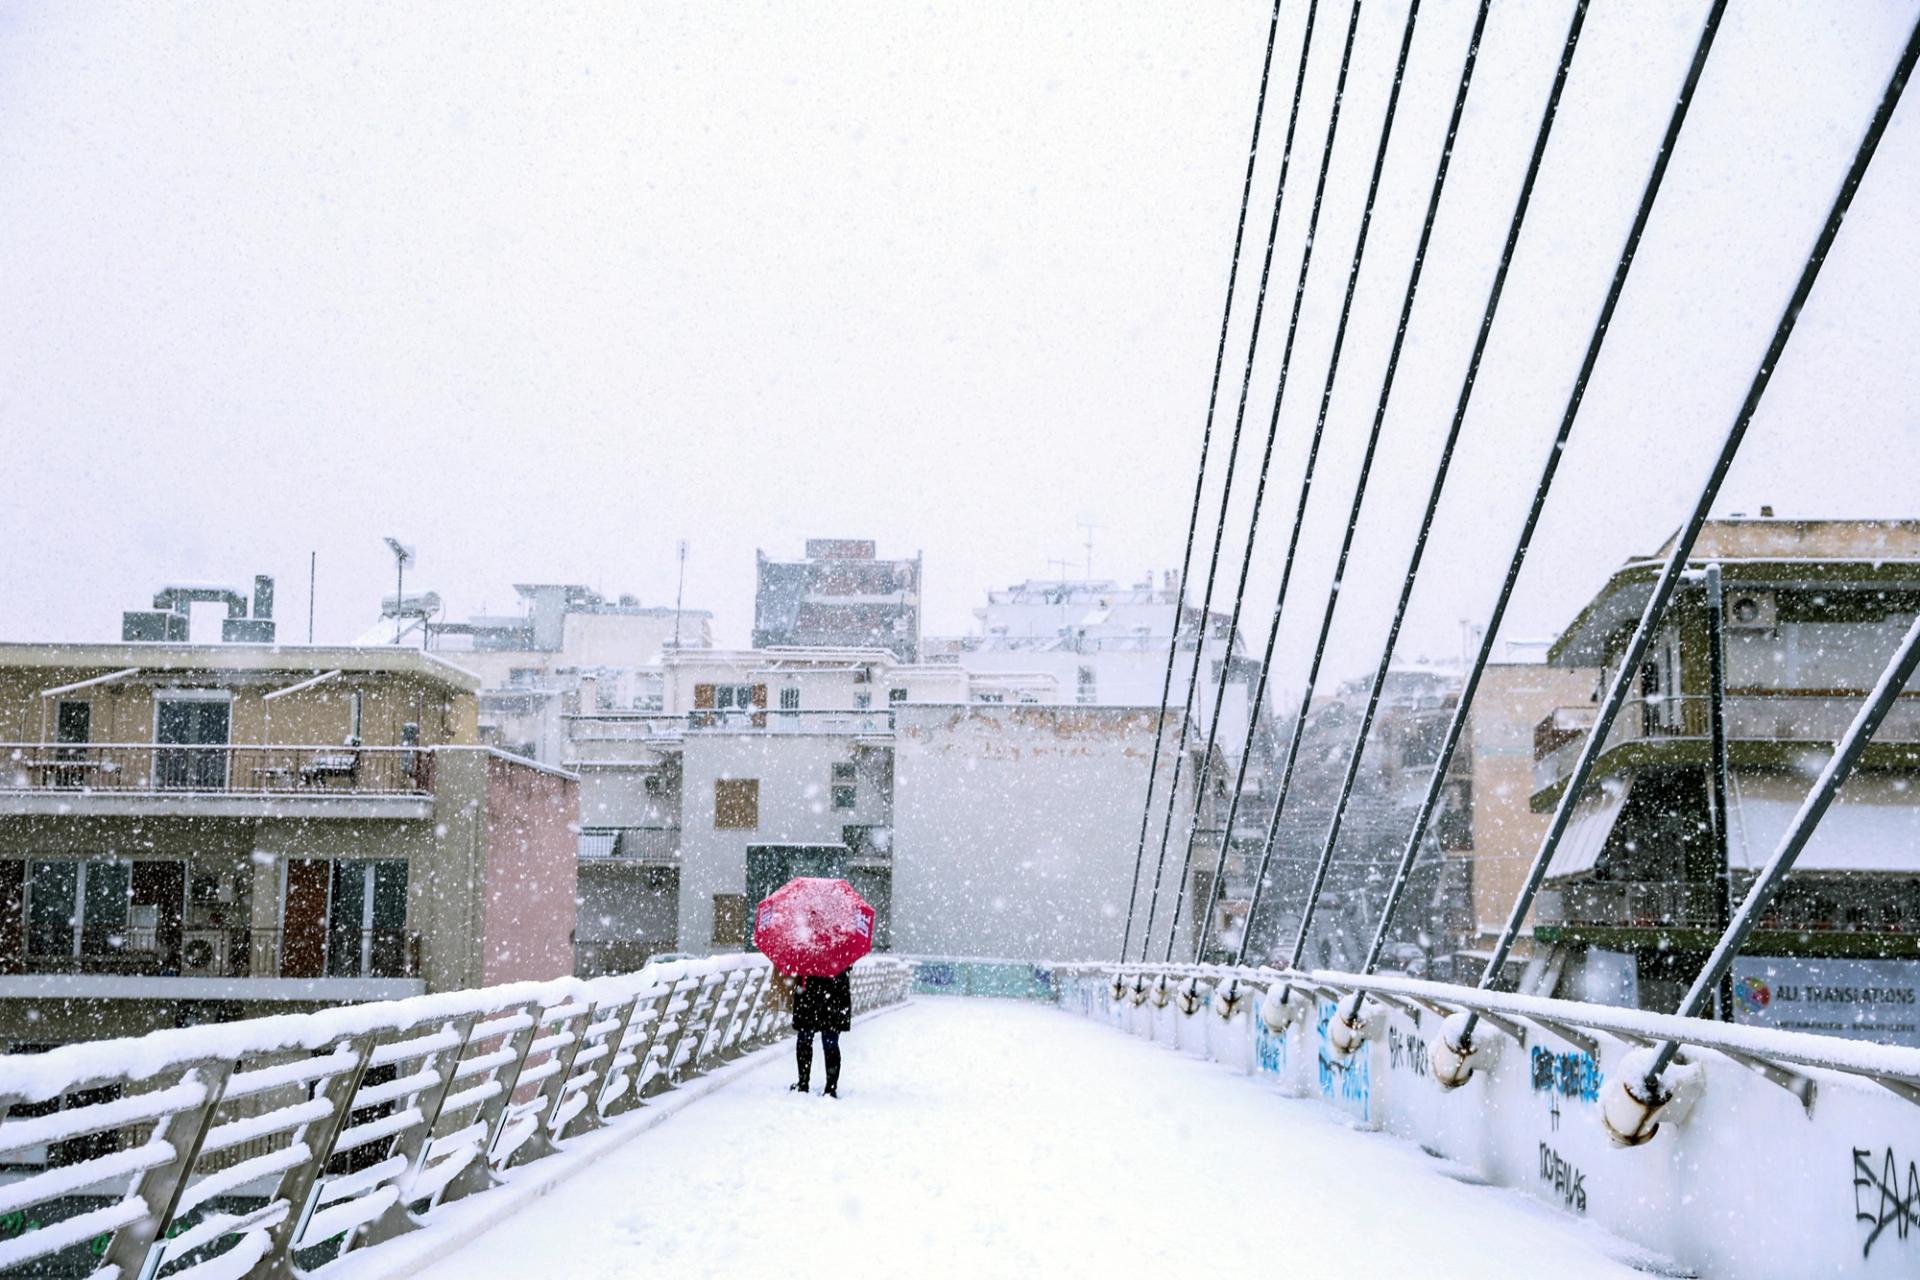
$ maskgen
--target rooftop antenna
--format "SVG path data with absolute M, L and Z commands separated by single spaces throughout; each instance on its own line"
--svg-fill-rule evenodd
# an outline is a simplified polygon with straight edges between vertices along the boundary
M 1096 530 L 1103 527 L 1087 519 L 1083 518 L 1076 523 L 1085 531 L 1084 545 L 1086 553 L 1085 568 L 1087 581 L 1091 582 L 1093 578 L 1092 566 L 1093 562 L 1093 535 Z
M 685 570 L 688 553 L 688 542 L 684 538 L 677 541 L 678 577 L 674 618 L 674 646 L 677 651 L 681 644 L 681 619 Z
M 1064 558 L 1050 557 L 1046 559 L 1046 563 L 1056 571 L 1058 580 L 1064 583 L 1067 579 L 1067 574 L 1072 562 Z
M 315 584 L 317 568 L 317 550 L 310 551 L 308 644 L 312 645 L 314 641 L 315 592 Z
M 401 644 L 404 619 L 404 568 L 416 558 L 415 549 L 399 542 L 395 537 L 386 536 L 384 540 L 396 559 L 396 584 L 395 631 L 394 644 Z

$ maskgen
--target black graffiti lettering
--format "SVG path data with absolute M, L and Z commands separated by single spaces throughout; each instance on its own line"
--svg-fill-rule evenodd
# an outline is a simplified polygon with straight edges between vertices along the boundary
M 1543 1141 L 1539 1146 L 1541 1180 L 1552 1187 L 1554 1191 L 1570 1209 L 1583 1214 L 1587 1207 L 1587 1198 L 1584 1186 L 1584 1173 L 1562 1157 Z
M 1390 1026 L 1388 1032 L 1389 1061 L 1392 1069 L 1408 1069 L 1417 1076 L 1424 1077 L 1429 1073 L 1429 1060 L 1428 1047 L 1422 1038 L 1411 1034 L 1404 1034 L 1396 1027 Z
M 1904 1184 L 1901 1177 L 1900 1163 L 1893 1148 L 1888 1146 L 1876 1170 L 1872 1149 L 1852 1148 L 1854 1201 L 1857 1221 L 1868 1226 L 1861 1256 L 1868 1257 L 1874 1245 L 1891 1226 L 1899 1241 L 1907 1240 L 1910 1232 L 1920 1227 L 1920 1163 L 1910 1160 L 1906 1163 Z

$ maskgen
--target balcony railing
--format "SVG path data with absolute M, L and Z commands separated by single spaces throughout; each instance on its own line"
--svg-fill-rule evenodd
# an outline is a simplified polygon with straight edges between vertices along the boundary
M 432 751 L 411 747 L 0 743 L 0 791 L 106 793 L 188 793 L 310 795 L 421 795 L 432 793 Z
M 1808 933 L 1910 933 L 1920 926 L 1920 884 L 1906 878 L 1847 882 L 1824 880 L 1789 881 L 1758 922 L 1760 930 Z M 1718 928 L 1713 886 L 1704 882 L 1580 882 L 1542 890 L 1537 915 L 1541 923 L 1643 928 L 1672 927 Z M 1736 905 L 1745 894 L 1751 877 L 1736 875 L 1732 898 Z
M 577 852 L 581 859 L 590 861 L 613 860 L 638 860 L 658 862 L 676 862 L 680 852 L 680 827 L 629 827 L 625 828 L 596 828 L 581 831 Z
M 1840 739 L 1859 711 L 1863 697 L 1778 693 L 1762 695 L 1736 695 L 1725 698 L 1726 732 L 1729 740 L 1798 743 L 1833 743 Z M 1666 698 L 1636 698 L 1625 703 L 1606 740 L 1607 751 L 1628 743 L 1707 739 L 1709 732 L 1709 700 L 1701 696 Z M 1570 773 L 1598 713 L 1592 705 L 1559 709 L 1536 727 L 1535 741 L 1546 750 L 1536 750 L 1534 790 L 1553 786 Z M 1920 698 L 1904 698 L 1896 703 L 1874 736 L 1878 743 L 1920 743 Z
M 894 719 L 892 709 L 787 709 L 750 707 L 702 709 L 680 714 L 606 713 L 568 717 L 575 723 L 571 733 L 574 741 L 615 741 L 651 738 L 678 738 L 689 732 L 737 732 L 753 730 L 795 734 L 887 734 L 893 731 Z
M 190 927 L 180 930 L 177 943 L 157 929 L 117 929 L 87 925 L 76 939 L 71 928 L 29 930 L 23 964 L 25 973 L 230 978 L 410 978 L 421 973 L 422 939 L 420 933 L 398 928 L 330 929 L 296 937 L 289 945 L 281 928 Z

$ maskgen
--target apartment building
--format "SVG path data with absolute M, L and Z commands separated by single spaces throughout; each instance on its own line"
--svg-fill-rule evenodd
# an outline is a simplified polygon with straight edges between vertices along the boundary
M 0 1040 L 15 1048 L 566 973 L 571 968 L 577 780 L 478 745 L 475 675 L 418 649 L 161 642 L 0 645 Z
M 476 615 L 463 622 L 426 622 L 424 645 L 480 677 L 478 723 L 481 742 L 547 764 L 558 764 L 564 753 L 564 714 L 578 710 L 659 710 L 663 702 L 659 683 L 661 654 L 675 648 L 708 648 L 713 644 L 711 611 L 642 605 L 632 594 L 609 600 L 582 584 L 515 584 L 521 610 L 516 615 Z
M 1843 735 L 1920 606 L 1920 521 L 1758 519 L 1715 520 L 1705 528 L 1690 563 L 1719 563 L 1724 577 L 1724 706 L 1730 780 L 1722 864 L 1709 790 L 1709 628 L 1704 584 L 1687 580 L 1670 606 L 1548 871 L 1532 934 L 1558 951 L 1562 989 L 1655 1009 L 1673 1008 L 1720 931 L 1716 878 L 1727 873 L 1736 903 L 1787 828 L 1834 742 Z M 1920 689 L 1902 695 L 1737 964 L 1738 1017 L 1920 1043 L 1917 1020 L 1867 1006 L 1861 992 L 1920 989 Z M 1555 667 L 1598 668 L 1610 683 L 1670 546 L 1617 570 L 1548 652 Z M 1595 718 L 1593 702 L 1582 698 L 1544 714 L 1534 727 L 1531 808 L 1544 815 L 1557 804 Z M 1855 993 L 1855 999 L 1813 1000 L 1807 992 Z
M 757 649 L 795 647 L 884 648 L 905 664 L 918 661 L 921 632 L 922 556 L 905 559 L 879 559 L 874 541 L 853 539 L 807 539 L 800 560 L 779 560 L 757 551 L 757 581 L 752 645 Z
M 749 906 L 793 875 L 844 876 L 875 906 L 878 947 L 945 954 L 1034 956 L 1097 953 L 1096 940 L 1117 950 L 1157 709 L 983 704 L 973 699 L 967 673 L 956 666 L 904 664 L 886 649 L 811 647 L 669 653 L 663 664 L 663 712 L 578 714 L 571 719 L 569 768 L 581 775 L 579 970 L 600 973 L 662 951 L 720 952 L 751 945 Z

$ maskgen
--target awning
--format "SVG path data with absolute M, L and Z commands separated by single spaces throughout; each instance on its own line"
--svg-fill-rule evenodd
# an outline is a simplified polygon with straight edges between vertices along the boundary
M 1795 863 L 1796 871 L 1849 871 L 1913 873 L 1920 870 L 1920 788 L 1910 776 L 1864 772 L 1855 774 L 1844 786 Z M 1729 835 L 1729 862 L 1734 869 L 1757 871 L 1774 852 L 1813 785 L 1812 776 L 1739 772 L 1733 773 Z
M 605 858 L 613 856 L 615 849 L 618 833 L 613 831 L 582 831 L 578 837 L 578 857 L 583 858 Z
M 1631 784 L 1630 780 L 1610 777 L 1588 792 L 1577 805 L 1546 872 L 1548 879 L 1584 874 L 1593 870 L 1612 830 L 1626 804 Z

